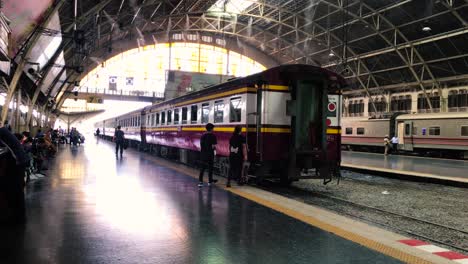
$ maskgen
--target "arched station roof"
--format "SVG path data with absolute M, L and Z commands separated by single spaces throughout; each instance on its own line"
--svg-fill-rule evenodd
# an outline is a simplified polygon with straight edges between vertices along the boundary
M 78 0 L 65 2 L 59 11 L 62 30 L 75 28 L 83 32 L 85 37 L 84 44 L 78 49 L 73 44 L 64 48 L 67 65 L 84 64 L 85 68 L 93 68 L 94 61 L 86 57 L 91 55 L 106 58 L 117 52 L 116 48 L 123 42 L 136 46 L 153 41 L 157 42 L 194 40 L 202 42 L 208 35 L 218 45 L 258 54 L 260 62 L 270 60 L 266 65 L 293 63 L 303 63 L 319 65 L 345 75 L 350 84 L 349 91 L 379 93 L 387 89 L 419 89 L 434 88 L 468 81 L 468 0 L 396 0 L 390 1 L 372 0 L 141 0 Z

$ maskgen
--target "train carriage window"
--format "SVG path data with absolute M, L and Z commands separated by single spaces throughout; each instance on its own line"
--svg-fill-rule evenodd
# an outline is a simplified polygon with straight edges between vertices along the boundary
M 209 103 L 203 103 L 202 105 L 201 122 L 204 123 L 208 123 L 209 121 L 209 112 L 210 108 Z
M 468 136 L 468 126 L 462 126 L 461 129 L 461 136 Z
M 187 114 L 188 110 L 187 107 L 183 107 L 182 110 L 182 118 L 181 122 L 182 124 L 186 124 L 187 122 Z
M 360 127 L 362 128 L 357 128 L 357 129 L 356 131 L 357 135 L 364 135 L 365 133 L 365 128 Z
M 156 116 L 155 120 L 156 119 L 155 123 L 156 121 L 156 125 L 159 125 L 160 121 L 160 114 L 158 113 L 157 112 Z
M 435 136 L 439 136 L 440 134 L 440 127 L 429 127 L 429 135 Z
M 241 122 L 241 97 L 235 97 L 237 98 L 232 98 L 230 101 L 230 122 Z
M 167 113 L 167 123 L 168 125 L 171 124 L 172 120 L 172 110 L 168 110 Z
M 224 101 L 222 100 L 218 100 L 220 101 L 215 101 L 214 108 L 214 122 L 217 123 L 222 123 L 224 120 Z
M 151 126 L 151 115 L 147 115 L 146 121 L 146 125 L 147 127 Z
M 198 114 L 197 116 L 198 106 L 196 105 L 192 105 L 191 108 L 191 119 L 190 119 L 192 124 L 197 123 L 197 118 Z
M 411 124 L 407 123 L 406 125 L 405 123 L 405 134 L 406 136 L 410 136 Z
M 414 126 L 413 125 L 412 131 L 412 135 L 417 135 L 418 128 Z
M 141 126 L 141 118 L 139 115 L 137 118 L 137 126 Z
M 153 128 L 155 125 L 155 114 L 151 114 L 151 123 L 150 123 Z
M 165 112 L 161 112 L 161 125 L 164 125 L 166 120 L 166 113 Z
M 350 128 L 346 128 L 345 130 L 345 134 L 349 135 L 353 134 L 353 128 L 352 127 Z
M 180 118 L 179 113 L 179 109 L 174 109 L 174 124 L 179 124 L 179 116 Z

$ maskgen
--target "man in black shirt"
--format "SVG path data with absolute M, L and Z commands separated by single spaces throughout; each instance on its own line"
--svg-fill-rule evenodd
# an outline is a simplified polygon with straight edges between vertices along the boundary
M 247 152 L 246 141 L 245 137 L 241 135 L 242 130 L 242 126 L 236 126 L 233 134 L 230 140 L 230 155 L 229 159 L 230 163 L 230 170 L 228 174 L 228 179 L 226 187 L 231 187 L 230 182 L 232 178 L 237 180 L 240 186 L 242 183 L 242 170 L 243 162 L 247 160 Z
M 125 141 L 124 133 L 121 129 L 121 126 L 119 125 L 116 130 L 114 136 L 114 140 L 116 144 L 116 158 L 118 158 L 118 153 L 120 148 L 120 158 L 122 158 L 124 141 Z
M 201 187 L 203 186 L 203 177 L 205 169 L 208 168 L 208 174 L 209 180 L 208 185 L 210 185 L 217 182 L 217 180 L 213 180 L 212 174 L 213 172 L 213 165 L 217 140 L 216 136 L 212 133 L 214 125 L 209 122 L 206 126 L 207 132 L 203 134 L 200 141 L 201 155 L 201 160 L 200 165 L 201 167 L 199 177 L 199 182 L 198 186 Z

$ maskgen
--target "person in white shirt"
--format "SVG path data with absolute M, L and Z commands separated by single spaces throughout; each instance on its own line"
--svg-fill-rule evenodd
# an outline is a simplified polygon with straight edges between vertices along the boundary
M 398 152 L 398 146 L 399 140 L 397 136 L 395 135 L 394 135 L 391 140 L 393 151 L 393 152 L 397 154 Z

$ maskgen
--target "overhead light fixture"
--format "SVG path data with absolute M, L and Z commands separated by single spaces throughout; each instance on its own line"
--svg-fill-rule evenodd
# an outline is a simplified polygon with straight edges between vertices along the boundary
M 332 52 L 330 52 L 329 55 L 331 57 L 333 57 L 335 54 Z
M 431 28 L 428 26 L 424 26 L 422 29 L 422 31 L 427 32 L 431 31 Z

